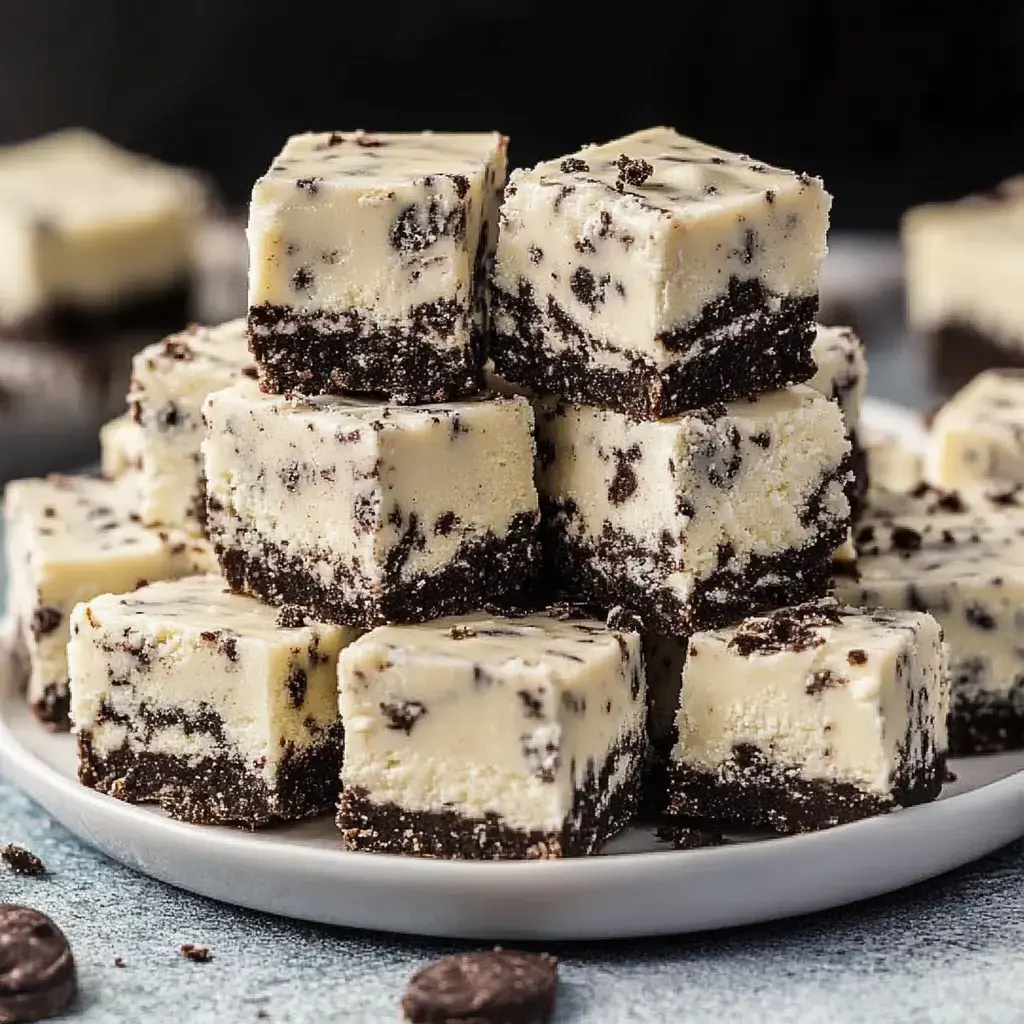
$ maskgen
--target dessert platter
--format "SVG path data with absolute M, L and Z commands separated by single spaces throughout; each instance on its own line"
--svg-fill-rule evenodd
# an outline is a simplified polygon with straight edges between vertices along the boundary
M 925 428 L 912 413 L 866 399 L 866 350 L 852 329 L 815 323 L 831 201 L 821 182 L 654 127 L 510 174 L 501 134 L 314 132 L 291 137 L 252 191 L 247 316 L 156 336 L 135 355 L 125 413 L 102 429 L 100 473 L 13 480 L 5 489 L 6 631 L 0 656 L 0 768 L 58 821 L 107 855 L 162 881 L 244 907 L 331 924 L 443 936 L 525 940 L 644 936 L 725 927 L 811 912 L 888 892 L 971 862 L 1024 831 L 1024 558 L 1024 378 L 996 372 L 971 382 Z M 59 232 L 61 210 L 49 230 L 67 268 L 91 257 Z M 20 314 L 27 324 L 53 316 L 45 307 Z

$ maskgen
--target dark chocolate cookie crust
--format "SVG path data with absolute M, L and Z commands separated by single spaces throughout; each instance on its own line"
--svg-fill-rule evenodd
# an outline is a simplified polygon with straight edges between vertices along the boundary
M 56 732 L 67 732 L 71 729 L 70 714 L 70 692 L 67 684 L 61 686 L 52 682 L 46 685 L 42 695 L 32 702 L 32 709 L 37 719 L 49 729 Z
M 586 332 L 552 296 L 538 298 L 529 282 L 522 282 L 518 295 L 496 289 L 492 293 L 494 318 L 491 354 L 496 372 L 506 380 L 577 403 L 612 409 L 641 420 L 664 418 L 688 410 L 758 394 L 809 380 L 817 370 L 811 352 L 816 328 L 817 296 L 774 298 L 756 281 L 741 282 L 732 278 L 727 295 L 711 303 L 695 323 L 657 338 L 667 350 L 682 353 L 699 342 L 708 350 L 688 363 L 676 363 L 660 368 L 644 357 L 622 353 L 630 362 L 626 370 L 595 365 L 593 355 L 609 347 Z M 569 347 L 557 353 L 545 348 L 545 337 L 553 327 Z M 513 331 L 500 330 L 496 324 L 505 322 L 504 314 L 515 326 Z
M 261 390 L 279 394 L 293 389 L 306 394 L 340 394 L 351 392 L 382 396 L 398 404 L 457 400 L 472 396 L 483 390 L 484 345 L 481 330 L 468 322 L 469 312 L 454 301 L 434 301 L 411 310 L 409 327 L 383 326 L 370 313 L 352 309 L 342 314 L 302 314 L 283 306 L 266 303 L 248 309 L 249 347 L 258 367 Z M 441 336 L 447 340 L 458 332 L 466 335 L 466 344 L 439 349 L 432 339 Z
M 845 521 L 825 528 L 809 546 L 749 557 L 738 571 L 723 561 L 722 567 L 696 584 L 689 601 L 683 602 L 676 593 L 651 578 L 644 586 L 629 578 L 622 568 L 638 557 L 648 558 L 651 552 L 638 551 L 635 539 L 606 529 L 598 544 L 572 537 L 566 529 L 572 514 L 562 503 L 546 501 L 542 511 L 542 534 L 546 572 L 560 587 L 557 598 L 602 607 L 621 606 L 639 615 L 648 630 L 673 635 L 688 635 L 697 630 L 718 628 L 759 612 L 802 603 L 825 596 L 829 590 L 833 552 L 845 540 L 847 529 Z M 665 560 L 655 551 L 655 565 Z M 830 479 L 841 478 L 844 470 Z
M 327 585 L 311 567 L 311 561 L 280 546 L 253 538 L 261 552 L 257 558 L 242 547 L 224 545 L 218 527 L 219 517 L 228 513 L 208 502 L 208 524 L 222 571 L 232 590 L 257 597 L 270 604 L 294 606 L 319 621 L 369 628 L 389 623 L 414 623 L 481 610 L 487 603 L 515 602 L 530 588 L 539 564 L 536 513 L 517 514 L 503 538 L 490 533 L 460 546 L 455 556 L 436 572 L 401 578 L 402 558 L 385 567 L 382 584 L 372 584 L 361 572 L 338 560 L 333 566 L 335 583 Z M 414 542 L 410 532 L 408 548 Z
M 938 797 L 945 775 L 945 755 L 938 755 L 925 762 L 909 765 L 904 764 L 889 798 L 869 793 L 849 783 L 805 779 L 797 768 L 772 764 L 755 746 L 734 747 L 733 757 L 712 773 L 673 761 L 668 768 L 668 815 L 703 819 L 740 829 L 770 828 L 785 835 L 822 829 L 885 813 L 897 806 L 911 806 L 930 801 Z
M 508 827 L 497 815 L 489 814 L 483 819 L 468 819 L 454 811 L 436 812 L 408 811 L 393 803 L 375 803 L 364 789 L 351 786 L 342 792 L 337 820 L 346 848 L 357 851 L 402 854 L 444 859 L 498 860 L 503 859 L 553 859 L 590 855 L 634 820 L 638 810 L 647 739 L 641 736 L 614 749 L 599 770 L 590 765 L 583 786 L 575 792 L 573 809 L 565 826 L 558 832 L 525 831 Z M 631 762 L 624 782 L 601 803 L 608 791 L 610 780 L 624 758 Z
M 997 695 L 987 692 L 958 693 L 954 678 L 952 706 L 948 720 L 950 756 L 959 757 L 1024 749 L 1024 681 L 1019 681 L 1009 695 Z
M 927 348 L 930 374 L 933 383 L 942 394 L 948 396 L 961 388 L 982 371 L 993 368 L 1024 368 L 1024 331 L 1018 339 L 1002 339 L 974 324 L 958 320 L 947 322 L 925 333 L 922 339 Z
M 55 305 L 21 323 L 0 326 L 0 337 L 70 341 L 78 339 L 104 338 L 112 332 L 139 330 L 150 330 L 157 336 L 178 330 L 193 317 L 193 285 L 190 279 L 175 282 L 154 293 L 133 296 L 112 307 L 95 309 L 68 304 Z
M 271 791 L 262 775 L 238 755 L 226 749 L 221 756 L 198 759 L 139 750 L 126 744 L 102 756 L 94 749 L 91 730 L 84 730 L 78 735 L 79 779 L 83 785 L 130 803 L 158 803 L 171 818 L 197 824 L 235 824 L 254 829 L 279 822 L 300 819 L 327 812 L 336 805 L 343 747 L 343 734 L 340 724 L 324 732 L 319 742 L 300 750 L 290 744 L 279 763 L 276 788 Z

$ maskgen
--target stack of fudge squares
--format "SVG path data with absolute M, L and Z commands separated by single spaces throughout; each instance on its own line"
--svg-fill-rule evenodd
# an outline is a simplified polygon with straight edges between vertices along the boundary
M 922 609 L 866 611 L 828 597 L 833 575 L 856 576 L 849 528 L 865 502 L 867 454 L 857 423 L 867 370 L 855 335 L 814 323 L 830 201 L 819 179 L 778 169 L 656 127 L 506 176 L 506 138 L 496 134 L 334 132 L 293 136 L 254 188 L 249 218 L 249 310 L 245 320 L 183 330 L 137 354 L 127 414 L 103 430 L 102 477 L 16 481 L 6 492 L 10 601 L 33 707 L 45 723 L 76 730 L 82 783 L 130 802 L 155 802 L 181 820 L 257 827 L 331 811 L 346 849 L 453 858 L 545 858 L 593 854 L 647 807 L 680 819 L 791 832 L 819 828 L 934 798 L 943 779 L 949 680 L 940 624 Z

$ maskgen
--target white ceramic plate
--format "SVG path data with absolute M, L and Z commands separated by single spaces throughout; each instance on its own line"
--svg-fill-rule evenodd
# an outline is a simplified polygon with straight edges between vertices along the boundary
M 32 718 L 9 680 L 0 672 L 0 768 L 74 834 L 115 859 L 154 878 L 229 903 L 305 920 L 397 932 L 492 940 L 587 939 L 679 933 L 746 924 L 820 910 L 899 889 L 974 860 L 1024 834 L 1024 752 L 952 762 L 957 778 L 935 803 L 805 836 L 744 840 L 724 847 L 674 852 L 645 829 L 633 829 L 612 844 L 607 855 L 583 860 L 507 863 L 446 862 L 342 851 L 330 818 L 255 834 L 219 827 L 199 827 L 172 821 L 154 808 L 130 806 L 77 785 L 73 737 L 45 732 Z M 911 430 L 921 431 L 912 414 L 871 402 L 865 419 L 879 431 L 891 430 L 909 444 Z

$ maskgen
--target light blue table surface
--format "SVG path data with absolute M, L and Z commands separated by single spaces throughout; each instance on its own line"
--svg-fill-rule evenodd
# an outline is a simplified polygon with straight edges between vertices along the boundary
M 557 1024 L 726 1024 L 749 1021 L 770 1024 L 882 1024 L 886 1022 L 1024 1022 L 1024 842 L 1018 842 L 977 864 L 943 878 L 891 896 L 830 913 L 737 931 L 671 939 L 546 946 L 562 960 Z M 312 926 L 240 910 L 195 897 L 137 875 L 85 847 L 0 778 L 0 842 L 22 843 L 43 858 L 50 872 L 41 879 L 16 877 L 0 865 L 0 899 L 36 906 L 52 916 L 69 937 L 79 965 L 81 994 L 68 1018 L 88 1024 L 159 1021 L 204 1022 L 303 1021 L 384 1022 L 398 1019 L 398 1001 L 408 974 L 427 959 L 469 946 Z M 874 394 L 923 407 L 931 400 L 913 353 L 884 341 L 871 349 Z M 190 963 L 177 952 L 185 941 L 209 946 L 214 958 L 207 964 Z

